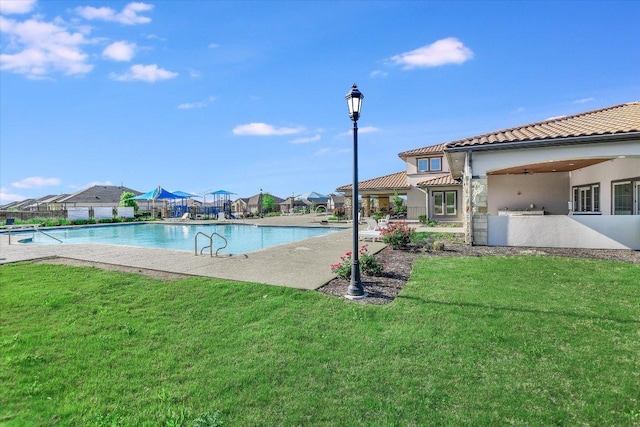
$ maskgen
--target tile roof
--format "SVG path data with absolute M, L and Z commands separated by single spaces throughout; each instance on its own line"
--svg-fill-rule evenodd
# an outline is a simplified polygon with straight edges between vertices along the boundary
M 631 102 L 569 116 L 560 117 L 540 122 L 502 130 L 446 143 L 446 149 L 468 147 L 482 145 L 497 145 L 505 143 L 540 141 L 579 137 L 600 136 L 640 132 L 640 102 Z
M 405 161 L 407 157 L 412 156 L 427 155 L 432 154 L 443 153 L 446 144 L 439 144 L 406 151 L 399 153 L 398 156 Z
M 407 175 L 405 171 L 401 171 L 396 173 L 372 179 L 358 182 L 358 190 L 381 190 L 406 189 L 410 188 L 407 181 Z M 348 184 L 337 188 L 336 191 L 344 192 L 347 191 L 352 191 L 352 184 Z
M 457 179 L 454 179 L 450 173 L 431 178 L 427 180 L 420 182 L 416 185 L 420 187 L 433 186 L 457 185 L 461 185 L 461 181 Z

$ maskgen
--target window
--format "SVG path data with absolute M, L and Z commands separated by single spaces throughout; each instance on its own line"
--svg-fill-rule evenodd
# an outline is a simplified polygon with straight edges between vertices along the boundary
M 613 184 L 613 215 L 631 215 L 633 206 L 632 201 L 633 198 L 632 193 L 632 184 L 630 180 L 626 182 L 619 182 Z
M 612 183 L 613 207 L 613 215 L 640 215 L 640 178 L 630 180 L 617 182 Z
M 589 184 L 591 185 L 578 186 L 573 188 L 573 212 L 600 212 L 600 188 L 599 184 Z
M 442 171 L 442 157 L 432 157 L 428 158 L 418 159 L 417 163 L 419 172 Z
M 437 191 L 432 193 L 433 195 L 433 211 L 435 216 L 453 216 L 457 215 L 457 191 Z

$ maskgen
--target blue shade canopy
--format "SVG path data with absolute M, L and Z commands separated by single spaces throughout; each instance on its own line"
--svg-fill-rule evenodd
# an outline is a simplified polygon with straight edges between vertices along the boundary
M 218 190 L 216 191 L 215 191 L 207 193 L 205 194 L 216 195 L 228 195 L 237 194 L 235 193 L 224 190 Z
M 173 194 L 179 196 L 180 198 L 184 198 L 201 197 L 203 197 L 199 195 L 181 191 L 174 191 Z
M 157 188 L 153 190 L 138 196 L 131 198 L 133 200 L 160 200 L 173 199 L 177 199 L 184 198 L 180 196 L 163 189 L 160 185 Z

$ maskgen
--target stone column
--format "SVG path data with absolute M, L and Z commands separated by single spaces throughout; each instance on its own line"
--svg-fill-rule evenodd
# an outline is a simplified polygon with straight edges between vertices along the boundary
M 476 245 L 486 246 L 488 242 L 488 216 L 487 194 L 488 196 L 487 180 L 486 176 L 484 177 L 471 179 L 471 215 L 473 234 L 473 243 Z
M 371 210 L 370 197 L 367 195 L 363 195 L 362 199 L 362 207 L 364 211 L 364 216 L 366 217 L 370 217 L 371 215 Z
M 345 218 L 348 220 L 353 219 L 351 218 L 352 214 L 352 206 L 353 195 L 347 196 L 345 195 L 344 203 L 343 208 L 344 208 Z

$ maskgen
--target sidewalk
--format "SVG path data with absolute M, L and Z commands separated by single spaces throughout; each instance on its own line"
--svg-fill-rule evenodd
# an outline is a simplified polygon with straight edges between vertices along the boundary
M 141 248 L 111 245 L 87 244 L 63 244 L 41 245 L 17 243 L 16 235 L 12 236 L 12 244 L 9 246 L 9 237 L 4 234 L 0 235 L 0 265 L 15 262 L 58 257 L 174 273 L 260 283 L 303 289 L 316 289 L 333 279 L 335 275 L 330 271 L 330 265 L 338 261 L 343 254 L 352 249 L 352 231 L 350 223 L 331 223 L 330 227 L 342 227 L 346 230 L 242 255 L 211 257 L 207 255 L 197 256 L 192 252 L 151 248 Z M 311 215 L 300 215 L 228 221 L 249 224 L 288 226 L 311 226 L 326 227 L 321 221 L 326 217 Z M 452 228 L 420 227 L 417 231 L 444 232 L 452 232 Z M 368 242 L 371 254 L 383 249 L 385 244 Z M 181 224 L 200 223 L 202 221 L 188 221 Z

